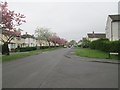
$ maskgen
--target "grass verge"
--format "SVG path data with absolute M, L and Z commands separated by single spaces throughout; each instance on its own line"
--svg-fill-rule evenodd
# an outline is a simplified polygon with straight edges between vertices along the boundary
M 59 48 L 59 47 L 55 48 L 51 48 L 38 50 L 26 52 L 22 52 L 12 53 L 8 56 L 4 55 L 2 57 L 2 62 L 9 61 L 21 58 L 33 55 L 35 55 L 39 54 L 43 52 L 55 50 Z
M 107 59 L 109 58 L 109 54 L 105 52 L 97 50 L 95 50 L 87 48 L 81 48 L 77 47 L 75 50 L 75 54 L 78 56 L 86 57 L 90 58 L 94 58 Z M 118 57 L 114 55 L 113 56 L 112 54 L 111 59 L 116 60 L 118 59 Z

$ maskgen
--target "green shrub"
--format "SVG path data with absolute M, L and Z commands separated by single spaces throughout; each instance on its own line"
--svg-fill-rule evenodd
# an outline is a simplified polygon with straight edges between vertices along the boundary
M 22 52 L 31 51 L 41 49 L 53 48 L 58 47 L 60 46 L 49 46 L 51 47 L 47 46 L 39 46 L 35 47 L 23 47 L 19 48 L 19 51 Z M 18 50 L 18 48 L 15 49 Z
M 90 43 L 90 47 L 91 49 L 95 49 L 103 51 L 108 52 L 110 47 L 109 46 L 109 40 L 107 39 L 100 39 L 96 40 Z
M 82 45 L 78 45 L 78 47 L 82 47 Z
M 111 41 L 110 44 L 110 51 L 113 52 L 120 52 L 120 41 Z
M 107 52 L 120 52 L 120 41 L 110 41 L 107 39 L 99 39 L 97 40 L 96 40 L 90 43 L 90 47 L 91 49 L 95 49 Z
M 37 47 L 23 47 L 18 49 L 20 49 L 20 52 L 30 51 L 37 50 Z
M 82 48 L 89 48 L 91 42 L 88 40 L 84 40 L 81 45 Z

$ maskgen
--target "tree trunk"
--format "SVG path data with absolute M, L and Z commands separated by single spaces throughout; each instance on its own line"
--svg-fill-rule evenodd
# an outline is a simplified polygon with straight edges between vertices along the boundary
M 42 46 L 41 42 L 39 45 L 40 45 L 40 49 L 42 49 L 41 45 Z
M 40 45 L 39 49 L 42 49 L 42 43 L 40 39 L 39 41 L 39 45 Z
M 56 47 L 56 43 L 54 43 L 55 48 Z
M 6 55 L 10 55 L 8 46 L 8 42 L 5 42 L 2 46 L 2 54 Z
M 50 49 L 50 42 L 48 40 L 49 47 Z

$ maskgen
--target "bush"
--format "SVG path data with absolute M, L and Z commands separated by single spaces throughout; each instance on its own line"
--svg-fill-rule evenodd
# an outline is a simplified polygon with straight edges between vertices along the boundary
M 107 52 L 120 52 L 120 41 L 110 41 L 107 39 L 97 39 L 99 40 L 94 40 L 96 41 L 91 42 L 90 47 L 91 49 L 95 49 Z
M 30 51 L 37 50 L 37 47 L 23 47 L 18 49 L 20 49 L 20 52 Z
M 92 49 L 96 49 L 107 52 L 109 51 L 109 40 L 107 39 L 100 39 L 96 40 L 90 43 L 90 48 Z
M 110 44 L 110 51 L 113 52 L 119 52 L 120 54 L 120 41 L 111 41 Z
M 89 48 L 90 47 L 90 43 L 92 43 L 88 40 L 84 40 L 81 45 L 82 48 Z
M 19 48 L 19 51 L 22 52 L 30 51 L 42 49 L 53 48 L 58 47 L 60 46 L 49 46 L 51 47 L 47 46 L 38 46 L 36 47 L 23 47 Z M 16 48 L 16 51 L 18 51 L 18 48 Z

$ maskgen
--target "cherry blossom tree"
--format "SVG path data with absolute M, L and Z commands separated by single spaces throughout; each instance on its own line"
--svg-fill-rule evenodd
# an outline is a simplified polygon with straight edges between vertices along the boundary
M 52 38 L 51 36 L 50 41 L 54 43 L 54 46 L 56 46 L 56 44 L 59 44 L 60 37 L 55 34 L 57 33 L 53 33 Z
M 15 37 L 19 36 L 18 37 L 21 35 L 20 30 L 21 29 L 16 29 L 19 27 L 17 26 L 23 25 L 21 24 L 27 22 L 24 20 L 25 16 L 24 15 L 19 13 L 15 13 L 15 12 L 8 9 L 8 3 L 6 2 L 0 2 L 0 12 L 1 16 L 0 14 L 1 21 L 0 19 L 0 25 L 1 29 L 0 29 L 2 32 L 2 36 L 5 35 L 3 36 L 7 38 L 5 39 L 2 37 L 0 37 L 1 41 L 5 44 L 3 44 L 4 48 L 2 49 L 6 48 L 5 52 L 4 53 L 8 55 L 9 55 L 9 50 L 8 45 L 14 38 Z
M 68 41 L 63 38 L 60 38 L 59 42 L 57 42 L 61 45 L 65 45 L 67 42 Z
M 42 40 L 44 40 L 48 42 L 50 48 L 50 42 L 54 43 L 54 46 L 56 46 L 56 44 L 63 45 L 65 45 L 67 41 L 64 39 L 59 37 L 59 35 L 58 37 L 56 33 L 51 32 L 48 28 L 38 27 L 35 31 L 35 35 L 36 37 L 39 42 L 40 46 L 41 46 L 42 42 Z
M 56 44 L 63 45 L 65 45 L 67 42 L 68 41 L 64 39 L 59 37 L 59 35 L 58 37 L 56 33 L 53 33 L 52 38 L 51 36 L 50 41 L 54 43 L 54 46 L 56 46 Z

